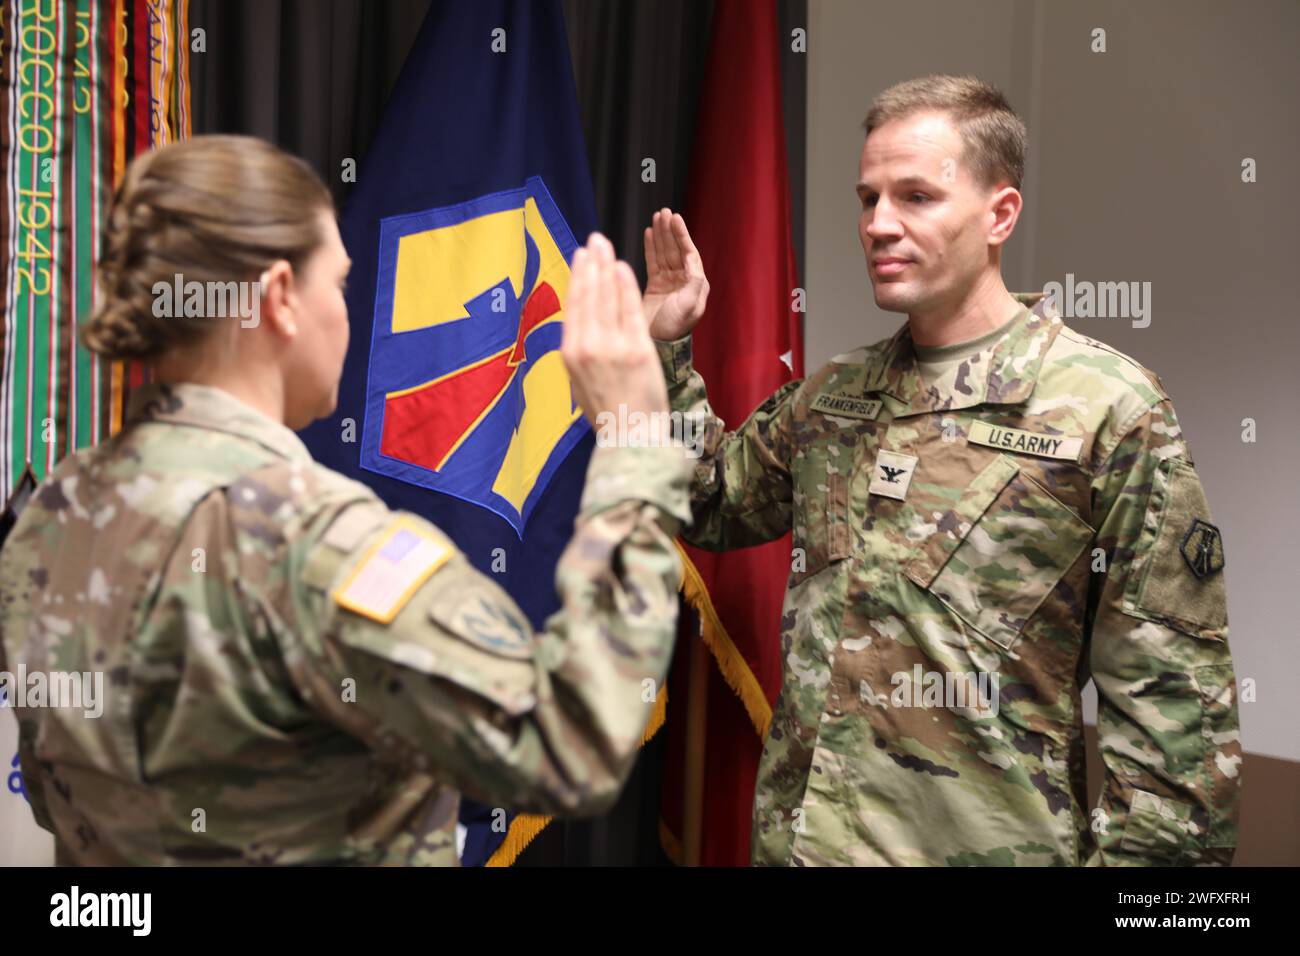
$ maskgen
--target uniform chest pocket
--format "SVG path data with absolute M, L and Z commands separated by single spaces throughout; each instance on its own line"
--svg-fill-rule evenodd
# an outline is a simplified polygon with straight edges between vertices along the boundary
M 935 523 L 939 529 L 920 544 L 904 569 L 908 578 L 943 603 L 968 626 L 1005 650 L 1017 642 L 1025 625 L 1095 536 L 1091 527 L 1004 454 L 999 456 L 979 474 L 950 512 Z
M 791 587 L 800 584 L 834 563 L 850 556 L 853 538 L 849 520 L 849 477 L 828 471 L 824 483 L 809 487 L 795 489 L 793 507 L 794 518 Z

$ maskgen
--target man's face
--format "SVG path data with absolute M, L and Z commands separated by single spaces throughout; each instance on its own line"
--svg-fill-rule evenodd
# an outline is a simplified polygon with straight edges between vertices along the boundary
M 964 160 L 964 144 L 946 113 L 923 112 L 885 123 L 868 135 L 861 157 L 858 191 L 862 206 L 859 229 L 877 306 L 888 311 L 922 314 L 960 306 L 989 260 L 989 240 L 995 217 L 993 210 L 996 190 L 980 183 Z

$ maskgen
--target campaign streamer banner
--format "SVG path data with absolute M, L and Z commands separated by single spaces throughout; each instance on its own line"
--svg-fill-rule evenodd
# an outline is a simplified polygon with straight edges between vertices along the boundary
M 66 455 L 101 441 L 119 428 L 132 374 L 119 363 L 104 362 L 78 343 L 77 329 L 97 303 L 95 272 L 107 206 L 130 158 L 140 151 L 189 134 L 188 1 L 179 0 L 0 0 L 0 275 L 4 276 L 0 325 L 0 510 L 16 511 L 19 491 L 44 478 Z M 0 702 L 0 755 L 5 761 L 6 786 L 0 792 L 0 865 L 53 862 L 53 839 L 33 822 L 17 758 L 17 723 L 5 702 Z

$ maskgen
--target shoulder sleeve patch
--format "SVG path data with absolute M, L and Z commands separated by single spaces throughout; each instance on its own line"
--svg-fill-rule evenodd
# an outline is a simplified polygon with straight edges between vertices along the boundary
M 452 556 L 453 551 L 448 543 L 417 522 L 405 516 L 397 516 L 383 531 L 354 569 L 332 593 L 332 597 L 340 606 L 381 623 L 388 624 L 428 578 Z
M 494 655 L 521 660 L 531 660 L 535 657 L 536 647 L 529 624 L 514 608 L 509 598 L 495 589 L 474 588 L 481 593 L 466 592 L 453 604 L 443 601 L 434 603 L 430 608 L 429 617 L 453 634 L 480 649 Z
M 1155 472 L 1142 531 L 1135 550 L 1142 562 L 1126 588 L 1125 603 L 1142 616 L 1165 620 L 1178 629 L 1202 637 L 1221 638 L 1227 625 L 1224 546 L 1218 529 L 1213 525 L 1203 488 L 1192 464 L 1182 457 L 1164 460 Z

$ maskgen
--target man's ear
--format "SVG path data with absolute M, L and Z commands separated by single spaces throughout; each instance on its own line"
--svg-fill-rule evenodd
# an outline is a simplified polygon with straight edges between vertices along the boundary
M 293 269 L 288 261 L 282 259 L 276 261 L 261 274 L 259 281 L 262 318 L 280 335 L 290 338 L 296 336 L 298 319 L 298 300 Z
M 988 241 L 990 245 L 999 246 L 1009 239 L 1017 222 L 1023 203 L 1021 193 L 1015 187 L 1008 185 L 997 190 L 993 195 L 990 207 L 991 215 L 991 223 Z

